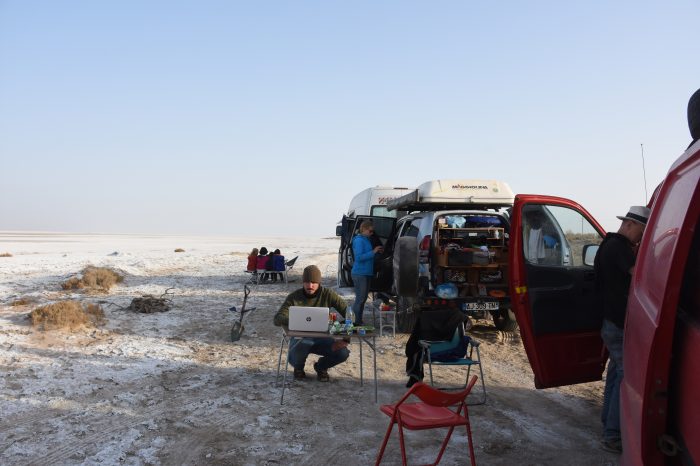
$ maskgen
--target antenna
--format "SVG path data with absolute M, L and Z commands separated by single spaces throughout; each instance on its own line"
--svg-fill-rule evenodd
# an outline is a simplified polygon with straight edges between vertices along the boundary
M 645 203 L 648 203 L 648 195 L 647 188 L 646 173 L 645 168 L 644 153 L 643 144 L 640 144 L 641 148 L 642 165 L 643 171 L 644 180 L 645 198 Z

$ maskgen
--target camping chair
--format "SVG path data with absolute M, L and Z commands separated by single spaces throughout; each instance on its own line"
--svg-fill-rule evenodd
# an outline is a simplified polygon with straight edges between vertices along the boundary
M 283 271 L 278 271 L 274 272 L 280 274 L 285 284 L 288 283 L 288 271 L 292 269 L 297 260 L 299 256 L 297 256 L 285 262 L 285 267 Z
M 399 426 L 399 438 L 403 465 L 407 465 L 403 428 L 411 430 L 421 430 L 450 427 L 433 466 L 439 463 L 455 427 L 464 425 L 466 429 L 471 466 L 476 466 L 471 430 L 466 399 L 477 380 L 477 376 L 473 375 L 466 388 L 458 392 L 443 392 L 421 382 L 415 383 L 397 403 L 388 405 L 382 405 L 379 410 L 392 418 L 387 430 L 376 461 L 375 466 L 380 464 L 390 435 L 395 423 Z M 405 401 L 412 395 L 417 397 L 422 401 L 409 403 Z M 457 406 L 456 410 L 449 409 L 452 406 Z
M 433 365 L 454 366 L 467 366 L 467 371 L 464 386 L 451 388 L 443 387 L 439 388 L 444 390 L 457 389 L 462 389 L 467 386 L 472 366 L 478 365 L 481 380 L 482 392 L 482 396 L 478 402 L 470 403 L 468 405 L 480 405 L 485 403 L 486 399 L 486 392 L 482 365 L 479 348 L 479 342 L 468 336 L 464 335 L 463 326 L 459 325 L 455 330 L 453 338 L 448 341 L 437 341 L 419 340 L 418 343 L 422 349 L 422 356 L 424 363 L 427 359 L 431 386 L 435 386 L 433 376 Z
M 285 262 L 285 272 L 286 272 L 292 269 L 297 260 L 299 256 L 295 256 L 295 257 Z
M 243 271 L 247 274 L 250 274 L 249 280 L 248 280 L 247 284 L 257 284 L 258 282 L 258 277 L 257 270 L 247 270 Z

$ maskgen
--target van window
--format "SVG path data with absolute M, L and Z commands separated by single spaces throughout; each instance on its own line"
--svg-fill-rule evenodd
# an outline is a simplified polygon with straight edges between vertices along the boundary
M 387 240 L 391 235 L 393 228 L 394 224 L 394 220 L 390 218 L 373 218 L 372 222 L 374 226 L 375 236 L 380 238 L 382 244 L 385 244 Z
M 501 217 L 492 215 L 469 215 L 464 217 L 466 221 L 464 228 L 481 228 L 498 227 L 505 228 L 506 226 L 502 220 Z
M 376 205 L 371 207 L 371 210 L 370 215 L 373 216 L 377 216 L 395 218 L 397 217 L 396 212 L 397 211 L 389 211 L 386 206 L 380 205 Z
M 401 233 L 401 237 L 407 236 L 414 237 L 418 237 L 420 229 L 419 231 L 422 218 L 412 219 L 411 223 L 405 226 Z
M 602 243 L 602 237 L 588 220 L 578 212 L 567 207 L 533 204 L 523 206 L 523 250 L 526 261 L 535 264 L 558 266 L 583 266 L 583 246 L 593 244 L 598 244 Z

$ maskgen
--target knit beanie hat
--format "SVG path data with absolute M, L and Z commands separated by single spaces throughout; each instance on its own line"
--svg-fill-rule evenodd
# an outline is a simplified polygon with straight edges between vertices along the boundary
M 322 276 L 319 268 L 315 265 L 309 265 L 304 269 L 303 274 L 303 282 L 321 283 Z

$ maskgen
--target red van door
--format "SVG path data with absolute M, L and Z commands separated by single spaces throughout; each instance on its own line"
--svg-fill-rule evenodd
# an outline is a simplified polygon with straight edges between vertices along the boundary
M 623 454 L 621 465 L 700 464 L 700 398 L 698 394 L 700 387 L 700 192 L 700 143 L 695 143 L 673 164 L 659 190 L 640 246 L 629 296 L 624 338 L 624 376 L 620 390 Z
M 519 325 L 523 343 L 535 377 L 535 387 L 542 388 L 600 380 L 607 357 L 600 335 L 602 316 L 601 310 L 594 302 L 594 279 L 593 258 L 605 232 L 595 219 L 580 205 L 568 199 L 538 195 L 517 195 L 512 209 L 510 239 L 510 288 L 513 310 Z

